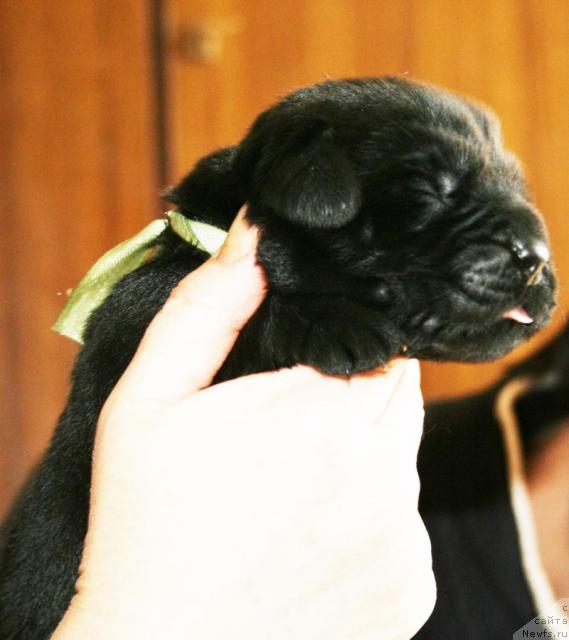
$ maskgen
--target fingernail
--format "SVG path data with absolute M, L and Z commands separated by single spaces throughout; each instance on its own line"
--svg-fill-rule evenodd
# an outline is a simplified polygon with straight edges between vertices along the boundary
M 243 207 L 238 214 L 231 226 L 224 243 L 218 251 L 213 256 L 214 259 L 227 264 L 236 262 L 241 259 L 255 254 L 258 240 L 258 229 L 249 224 L 245 217 L 247 207 Z

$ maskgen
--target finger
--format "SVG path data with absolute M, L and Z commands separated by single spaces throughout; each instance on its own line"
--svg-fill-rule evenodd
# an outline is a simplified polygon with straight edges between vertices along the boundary
M 415 362 L 399 359 L 393 361 L 384 369 L 348 378 L 327 376 L 310 367 L 298 366 L 288 369 L 251 375 L 229 381 L 206 390 L 199 395 L 190 397 L 185 401 L 192 404 L 203 402 L 212 407 L 211 396 L 221 394 L 224 400 L 215 407 L 221 413 L 226 413 L 229 407 L 238 406 L 240 415 L 247 411 L 248 406 L 258 410 L 261 404 L 276 406 L 281 402 L 290 406 L 291 420 L 295 416 L 300 419 L 301 414 L 316 413 L 322 417 L 326 413 L 334 417 L 344 416 L 343 423 L 350 427 L 359 424 L 377 424 L 387 407 L 391 404 L 403 377 L 410 373 L 418 389 L 418 367 Z
M 115 389 L 114 396 L 120 395 L 121 401 L 133 406 L 174 401 L 209 385 L 233 346 L 240 331 L 259 305 L 265 294 L 265 284 L 261 268 L 255 262 L 257 232 L 244 219 L 242 211 L 236 219 L 221 250 L 204 264 L 181 281 L 149 326 L 135 356 Z
M 414 468 L 422 435 L 424 414 L 423 401 L 420 386 L 420 371 L 418 361 L 399 358 L 389 362 L 386 369 L 356 376 L 350 380 L 350 392 L 353 408 L 353 425 L 356 426 L 358 416 L 362 417 L 361 425 L 371 424 L 383 449 L 387 450 L 394 461 L 405 462 L 405 469 Z
M 404 366 L 404 373 L 400 378 L 389 399 L 382 414 L 379 419 L 378 424 L 390 430 L 392 437 L 392 444 L 401 451 L 405 451 L 416 457 L 422 436 L 423 431 L 424 405 L 420 385 L 420 368 L 417 360 L 408 360 Z
M 384 413 L 401 395 L 401 386 L 405 386 L 408 393 L 414 386 L 418 391 L 420 378 L 417 360 L 411 360 L 404 358 L 395 358 L 380 368 L 369 372 L 353 376 L 347 381 L 355 408 L 375 422 L 380 422 Z

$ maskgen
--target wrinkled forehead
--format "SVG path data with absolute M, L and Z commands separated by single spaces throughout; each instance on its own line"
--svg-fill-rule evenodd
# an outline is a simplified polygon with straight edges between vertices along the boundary
M 487 107 L 469 98 L 465 98 L 442 89 L 425 83 L 392 80 L 397 88 L 387 93 L 386 97 L 393 107 L 400 108 L 402 113 L 422 121 L 426 124 L 442 129 L 454 131 L 458 134 L 475 136 L 482 135 L 486 140 L 496 143 L 501 141 L 501 130 L 499 121 L 495 113 Z
M 390 129 L 409 132 L 413 137 L 438 138 L 442 146 L 455 145 L 469 145 L 483 149 L 489 148 L 502 149 L 502 144 L 500 124 L 496 116 L 490 111 L 479 105 L 442 92 L 426 94 L 422 103 L 411 106 L 398 106 L 394 104 L 380 110 L 382 117 L 378 119 L 378 125 L 382 126 L 391 135 Z
M 373 185 L 380 181 L 390 181 L 412 187 L 422 180 L 439 185 L 436 189 L 448 194 L 460 185 L 468 189 L 476 189 L 480 195 L 486 193 L 511 195 L 516 193 L 525 198 L 527 189 L 521 165 L 515 156 L 485 137 L 478 129 L 474 135 L 469 128 L 464 132 L 453 127 L 438 127 L 415 121 L 401 126 L 383 126 L 358 142 L 352 149 L 351 156 L 364 185 Z
M 399 161 L 402 165 L 427 164 L 467 171 L 477 171 L 494 168 L 507 168 L 507 173 L 520 171 L 518 160 L 503 147 L 499 121 L 493 112 L 478 104 L 441 91 L 421 87 L 411 102 L 398 99 L 379 105 L 374 118 L 369 120 L 367 131 L 357 140 L 357 126 L 352 131 L 354 146 L 359 147 L 358 159 L 367 164 L 375 158 L 379 161 Z
M 487 141 L 478 130 L 472 130 L 473 123 L 456 122 L 457 126 L 434 125 L 431 121 L 406 116 L 375 123 L 365 134 L 358 138 L 354 137 L 349 154 L 360 170 L 364 172 L 390 168 L 396 172 L 418 171 L 422 169 L 453 170 L 460 172 L 477 172 L 483 170 L 485 166 L 492 166 L 503 162 L 503 153 Z

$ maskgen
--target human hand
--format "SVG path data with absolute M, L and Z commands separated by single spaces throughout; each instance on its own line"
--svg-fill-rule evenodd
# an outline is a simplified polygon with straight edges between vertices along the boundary
M 419 483 L 415 465 L 423 418 L 417 361 L 395 360 L 386 370 L 346 379 L 326 377 L 307 367 L 253 375 L 209 387 L 241 329 L 264 297 L 263 276 L 255 261 L 256 234 L 239 216 L 222 251 L 182 281 L 149 328 L 136 355 L 102 410 L 96 438 L 89 525 L 76 597 L 54 636 L 57 640 L 101 638 L 160 638 L 316 640 L 408 639 L 421 627 L 434 606 L 435 590 L 428 537 L 417 510 Z

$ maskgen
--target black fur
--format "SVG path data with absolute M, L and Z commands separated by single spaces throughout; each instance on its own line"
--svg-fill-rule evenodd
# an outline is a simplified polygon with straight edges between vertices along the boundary
M 554 304 L 555 279 L 544 252 L 547 242 L 542 222 L 529 200 L 517 161 L 503 149 L 495 117 L 476 105 L 430 87 L 394 78 L 329 82 L 296 92 L 259 117 L 241 145 L 209 155 L 167 196 L 188 216 L 227 228 L 241 204 L 249 202 L 248 218 L 263 229 L 257 257 L 270 282 L 267 298 L 245 329 L 217 379 L 305 363 L 331 374 L 347 375 L 373 368 L 404 351 L 419 358 L 470 361 L 490 360 L 504 354 L 546 324 Z M 109 298 L 93 315 L 73 373 L 72 392 L 47 454 L 26 487 L 4 528 L 4 547 L 0 580 L 0 639 L 47 639 L 65 610 L 73 593 L 86 528 L 91 454 L 97 417 L 104 401 L 131 358 L 146 327 L 178 281 L 208 257 L 166 231 L 162 256 L 123 279 Z M 521 306 L 535 321 L 524 325 L 501 315 Z

